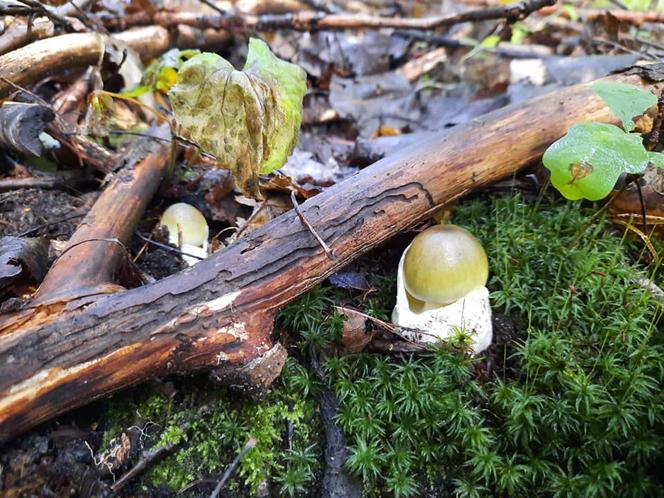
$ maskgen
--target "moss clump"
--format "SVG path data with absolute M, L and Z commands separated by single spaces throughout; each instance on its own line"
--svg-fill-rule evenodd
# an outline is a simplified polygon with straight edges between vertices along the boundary
M 656 302 L 634 280 L 644 274 L 627 259 L 624 240 L 601 223 L 589 229 L 575 246 L 571 243 L 590 213 L 576 205 L 526 204 L 518 197 L 502 197 L 488 201 L 467 203 L 458 210 L 453 221 L 466 226 L 484 243 L 490 259 L 492 302 L 495 311 L 515 315 L 527 324 L 521 338 L 506 355 L 512 356 L 512 367 L 481 380 L 472 375 L 473 360 L 463 359 L 444 347 L 430 358 L 387 359 L 368 355 L 328 360 L 327 366 L 340 401 L 339 420 L 353 449 L 346 465 L 355 474 L 363 478 L 368 495 L 416 496 L 428 490 L 441 497 L 451 491 L 458 496 L 656 496 L 664 494 L 664 485 L 656 469 L 664 464 L 664 437 L 663 422 L 664 344 L 657 326 L 662 311 Z
M 659 325 L 662 308 L 634 281 L 645 274 L 629 257 L 629 243 L 602 222 L 587 229 L 576 245 L 572 241 L 593 211 L 557 201 L 528 204 L 517 196 L 463 203 L 453 221 L 470 229 L 484 244 L 490 263 L 490 287 L 493 308 L 523 324 L 518 337 L 499 351 L 488 352 L 495 366 L 488 370 L 488 359 L 463 357 L 449 344 L 427 355 L 392 357 L 365 354 L 328 358 L 323 366 L 339 401 L 338 421 L 350 447 L 347 469 L 363 480 L 366 496 L 486 496 L 623 497 L 664 496 L 664 482 L 658 469 L 664 467 L 664 343 Z M 279 320 L 280 327 L 298 333 L 302 364 L 291 358 L 273 393 L 258 404 L 238 398 L 226 390 L 177 380 L 178 398 L 171 403 L 164 395 L 146 395 L 129 406 L 160 426 L 153 444 L 187 438 L 180 451 L 153 467 L 143 483 L 165 484 L 176 490 L 196 479 L 219 476 L 252 434 L 259 445 L 246 456 L 230 487 L 243 497 L 268 478 L 280 496 L 316 496 L 322 447 L 316 400 L 317 381 L 305 366 L 307 352 L 325 347 L 338 337 L 343 323 L 332 307 L 342 296 L 338 291 L 319 287 L 285 309 Z M 395 268 L 386 268 L 386 275 L 373 277 L 377 291 L 355 305 L 378 318 L 387 318 L 393 304 Z M 114 427 L 126 428 L 131 418 L 115 417 Z M 180 428 L 186 423 L 191 428 L 185 435 Z
M 244 489 L 244 494 L 256 490 L 264 481 L 273 480 L 279 484 L 285 494 L 307 489 L 315 479 L 320 467 L 316 406 L 313 401 L 299 397 L 299 389 L 308 383 L 308 373 L 290 359 L 277 389 L 265 399 L 257 403 L 232 401 L 234 396 L 226 390 L 220 389 L 204 403 L 204 408 L 198 401 L 196 406 L 179 411 L 168 420 L 157 445 L 173 440 L 186 442 L 180 450 L 153 468 L 148 477 L 152 485 L 165 485 L 174 490 L 180 490 L 193 481 L 208 476 L 218 477 L 252 436 L 257 440 L 256 446 L 243 458 L 236 476 L 231 480 L 230 489 Z M 191 427 L 186 435 L 182 430 L 183 426 Z M 297 390 L 297 394 L 292 390 L 294 386 Z
M 152 385 L 146 384 L 130 391 L 114 396 L 107 401 L 103 419 L 104 429 L 100 450 L 106 449 L 113 438 L 130 427 L 136 427 L 142 430 L 143 439 L 153 433 L 170 415 L 172 404 L 171 400 Z

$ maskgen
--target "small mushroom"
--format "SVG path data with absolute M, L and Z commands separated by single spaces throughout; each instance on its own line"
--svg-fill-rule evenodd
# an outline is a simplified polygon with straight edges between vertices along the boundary
M 417 235 L 405 251 L 400 260 L 397 279 L 397 303 L 392 314 L 392 321 L 402 327 L 418 329 L 426 333 L 404 332 L 412 339 L 422 342 L 433 342 L 446 339 L 455 334 L 456 330 L 461 330 L 473 339 L 472 350 L 477 353 L 488 347 L 492 337 L 491 313 L 488 291 L 485 286 L 488 278 L 488 260 L 481 243 L 465 229 L 452 225 L 438 225 L 429 228 Z
M 185 203 L 177 203 L 168 207 L 164 212 L 160 220 L 160 224 L 168 227 L 169 237 L 169 242 L 180 249 L 184 253 L 182 257 L 185 262 L 191 266 L 200 260 L 199 258 L 188 256 L 189 254 L 203 258 L 207 257 L 208 253 L 208 244 L 209 230 L 208 225 L 202 213 L 193 206 Z

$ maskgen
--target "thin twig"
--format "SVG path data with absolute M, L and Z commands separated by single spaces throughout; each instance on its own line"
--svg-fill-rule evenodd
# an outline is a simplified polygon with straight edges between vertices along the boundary
M 223 475 L 221 479 L 210 496 L 210 498 L 218 498 L 219 494 L 232 474 L 238 466 L 246 454 L 255 446 L 257 442 L 255 438 L 252 435 L 241 451 L 226 470 Z
M 211 1 L 209 0 L 198 0 L 202 3 L 222 15 L 227 15 L 226 11 L 220 8 Z
M 239 230 L 236 231 L 231 237 L 230 242 L 233 242 L 239 238 L 246 230 L 249 226 L 251 222 L 255 220 L 256 217 L 267 207 L 268 203 L 267 201 L 262 201 L 258 207 L 255 207 L 251 214 Z
M 37 0 L 17 0 L 21 3 L 30 7 L 34 12 L 39 13 L 49 19 L 54 23 L 70 31 L 75 31 L 75 30 L 71 22 L 53 9 Z
M 621 9 L 625 10 L 629 10 L 629 8 L 620 0 L 610 0 L 608 1 Z
M 154 14 L 147 12 L 126 15 L 121 19 L 107 19 L 107 27 L 155 24 L 170 27 L 181 25 L 187 25 L 201 29 L 207 28 L 258 31 L 270 31 L 284 29 L 291 29 L 299 31 L 311 31 L 361 29 L 379 29 L 386 28 L 431 30 L 463 23 L 500 19 L 505 19 L 510 23 L 523 19 L 541 8 L 554 5 L 556 0 L 526 0 L 513 4 L 472 10 L 455 15 L 420 18 L 409 18 L 370 16 L 351 14 L 327 14 L 319 12 L 304 11 L 286 14 L 268 14 L 259 16 L 249 15 L 208 15 L 192 12 L 171 12 L 161 11 Z
M 423 330 L 414 328 L 397 326 L 396 324 L 386 322 L 377 318 L 354 309 L 340 306 L 335 306 L 336 310 L 343 314 L 347 310 L 354 312 L 373 323 L 383 330 L 392 334 L 404 341 L 416 346 L 421 349 L 428 349 L 428 347 L 422 343 L 412 340 L 401 333 L 402 330 L 407 332 L 430 336 L 440 341 L 439 337 Z
M 150 464 L 163 458 L 174 451 L 178 447 L 180 443 L 176 443 L 171 441 L 159 447 L 143 452 L 141 457 L 137 464 L 128 471 L 115 483 L 111 487 L 112 492 L 118 492 L 137 476 L 144 472 Z
M 16 236 L 21 237 L 25 237 L 36 231 L 56 225 L 69 221 L 73 219 L 82 217 L 86 215 L 86 213 L 77 213 L 54 221 L 38 225 L 23 232 L 22 232 Z
M 478 45 L 472 41 L 461 39 L 457 39 L 447 35 L 425 31 L 410 29 L 403 30 L 395 30 L 391 36 L 398 36 L 412 39 L 425 41 L 431 45 L 455 49 L 459 48 L 468 49 L 473 49 Z M 487 51 L 494 53 L 498 56 L 507 58 L 522 59 L 543 58 L 551 54 L 546 47 L 539 45 L 534 48 L 531 46 L 515 46 L 501 41 L 496 47 L 492 48 L 486 47 Z
M 35 99 L 36 102 L 47 107 L 52 108 L 51 104 L 46 101 L 41 97 L 33 92 L 1 75 L 0 80 L 8 85 L 12 87 L 16 90 L 24 93 Z
M 298 216 L 302 223 L 312 234 L 316 239 L 321 246 L 328 257 L 333 260 L 337 259 L 329 247 L 321 237 L 320 237 L 301 211 L 296 199 L 295 192 L 291 190 L 291 200 L 294 208 Z
M 6 192 L 21 189 L 54 189 L 67 188 L 63 178 L 52 176 L 45 176 L 43 177 L 13 178 L 8 178 L 0 179 L 0 192 Z
M 150 244 L 162 249 L 181 255 L 191 257 L 200 260 L 207 259 L 195 254 L 188 253 L 174 247 L 164 244 L 158 242 L 148 238 L 144 236 L 138 232 L 135 234 L 142 240 L 148 244 Z
M 76 247 L 86 243 L 93 242 L 107 242 L 117 244 L 124 250 L 125 254 L 129 254 L 126 247 L 118 238 L 91 238 L 89 239 L 81 240 L 65 248 L 62 252 L 56 259 L 56 261 L 63 257 L 65 254 Z

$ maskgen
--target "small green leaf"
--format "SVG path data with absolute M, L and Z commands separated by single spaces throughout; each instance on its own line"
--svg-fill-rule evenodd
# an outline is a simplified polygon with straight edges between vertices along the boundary
M 659 152 L 650 152 L 649 155 L 649 159 L 651 163 L 660 168 L 664 168 L 664 154 Z
M 165 93 L 176 83 L 177 72 L 183 63 L 196 55 L 200 54 L 200 51 L 196 49 L 181 50 L 175 49 L 171 49 L 149 65 L 145 71 L 140 85 L 132 90 L 122 93 L 126 97 L 136 98 L 150 91 L 159 91 Z
M 579 16 L 574 6 L 570 4 L 563 4 L 562 9 L 568 16 L 569 18 L 572 22 L 576 22 L 579 18 Z
M 471 50 L 460 59 L 460 62 L 464 62 L 472 58 L 485 51 L 493 51 L 497 47 L 501 40 L 501 37 L 497 35 L 490 35 L 485 38 L 479 42 L 473 39 L 465 39 L 470 42 L 475 46 Z
M 598 94 L 616 116 L 622 121 L 624 130 L 628 132 L 632 131 L 635 126 L 632 119 L 643 114 L 647 109 L 656 104 L 657 100 L 655 96 L 648 91 L 636 86 L 622 83 L 606 82 L 599 82 L 592 85 L 593 91 Z
M 229 62 L 216 54 L 203 53 L 192 58 L 181 66 L 176 84 L 169 93 L 175 117 L 180 129 L 199 144 L 205 150 L 214 154 L 222 164 L 229 168 L 239 189 L 248 195 L 259 198 L 258 173 L 267 173 L 284 165 L 297 139 L 301 122 L 302 100 L 307 88 L 306 75 L 300 67 L 276 58 L 265 43 L 256 39 L 250 39 L 246 65 L 243 71 L 235 70 Z
M 543 163 L 551 172 L 551 183 L 567 198 L 574 201 L 583 198 L 590 200 L 598 200 L 608 196 L 621 173 L 641 173 L 652 159 L 652 154 L 644 149 L 640 135 L 625 133 L 616 126 L 602 123 L 581 123 L 571 127 L 566 135 L 549 147 L 543 157 Z

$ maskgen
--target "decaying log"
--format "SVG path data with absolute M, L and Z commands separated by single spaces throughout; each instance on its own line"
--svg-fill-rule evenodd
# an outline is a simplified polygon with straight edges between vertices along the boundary
M 441 136 L 432 137 L 381 160 L 347 180 L 306 201 L 301 207 L 304 216 L 331 248 L 337 259 L 329 258 L 293 209 L 191 268 L 153 284 L 96 299 L 38 305 L 0 319 L 0 441 L 4 441 L 42 421 L 104 395 L 156 375 L 241 365 L 252 383 L 272 380 L 283 363 L 270 339 L 274 316 L 279 308 L 355 258 L 439 209 L 442 205 L 504 177 L 539 158 L 548 145 L 564 134 L 571 125 L 580 121 L 614 121 L 613 116 L 587 85 L 580 85 L 496 111 Z M 639 76 L 614 76 L 609 79 L 624 81 L 659 91 L 658 85 L 643 83 Z
M 26 46 L 0 56 L 0 76 L 22 86 L 28 86 L 50 75 L 59 74 L 65 70 L 75 68 L 83 69 L 87 66 L 97 64 L 107 45 L 116 42 L 126 45 L 137 51 L 143 61 L 148 61 L 174 46 L 181 48 L 198 47 L 205 47 L 211 44 L 219 46 L 230 38 L 226 32 L 208 31 L 199 38 L 188 29 L 176 30 L 173 34 L 167 29 L 155 25 L 129 30 L 110 36 L 93 33 L 74 33 L 37 41 Z M 0 79 L 0 98 L 4 98 L 16 89 Z
M 77 298 L 122 290 L 117 284 L 114 275 L 128 256 L 126 247 L 145 209 L 166 175 L 171 158 L 170 131 L 168 125 L 162 125 L 153 135 L 166 140 L 150 140 L 150 150 L 145 158 L 134 165 L 128 165 L 116 175 L 111 184 L 106 188 L 70 239 L 61 256 L 57 259 L 39 288 L 34 300 L 34 304 L 58 301 L 70 301 Z

